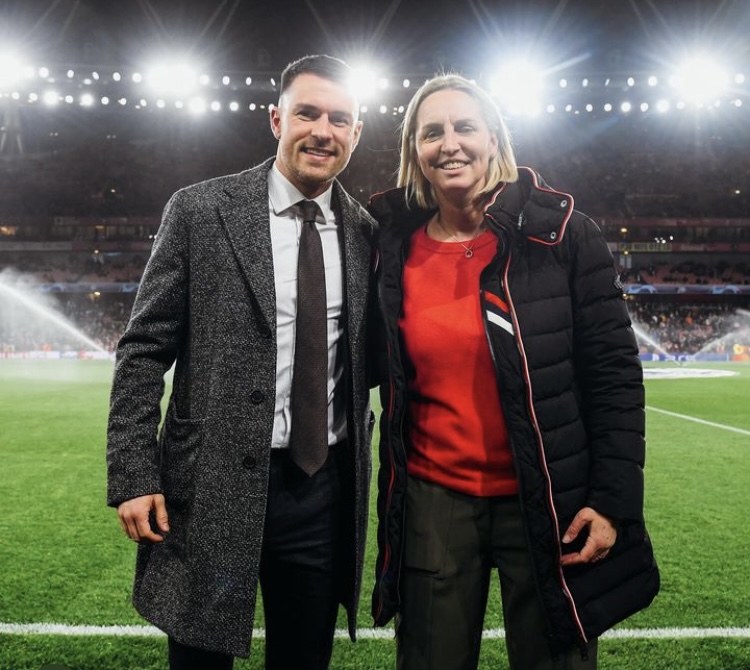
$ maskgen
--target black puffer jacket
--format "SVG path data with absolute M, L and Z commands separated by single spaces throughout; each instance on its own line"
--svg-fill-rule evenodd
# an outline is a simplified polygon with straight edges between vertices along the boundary
M 650 603 L 659 589 L 659 575 L 643 520 L 644 391 L 638 351 L 611 254 L 596 223 L 575 210 L 572 196 L 548 188 L 534 171 L 520 167 L 519 181 L 498 190 L 486 211 L 486 222 L 499 238 L 498 254 L 481 275 L 481 303 L 518 478 L 521 502 L 539 591 L 549 620 L 550 643 L 554 649 L 581 645 Z M 372 610 L 376 625 L 384 625 L 400 610 L 399 579 L 402 555 L 408 435 L 404 429 L 408 400 L 406 359 L 397 327 L 402 305 L 401 279 L 411 234 L 434 213 L 406 204 L 402 188 L 374 196 L 369 210 L 381 224 L 380 306 L 384 320 L 382 405 L 378 507 L 378 554 Z M 607 558 L 597 563 L 560 568 L 560 553 L 581 549 L 583 536 L 571 546 L 561 544 L 561 537 L 577 512 L 587 505 L 618 522 L 618 539 Z

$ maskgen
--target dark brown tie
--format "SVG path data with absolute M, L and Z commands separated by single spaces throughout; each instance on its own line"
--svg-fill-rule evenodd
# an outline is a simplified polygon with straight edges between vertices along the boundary
M 328 372 L 327 311 L 324 261 L 320 235 L 315 224 L 316 216 L 320 210 L 315 201 L 305 200 L 298 203 L 303 219 L 299 248 L 296 336 L 291 397 L 291 420 L 290 453 L 295 463 L 311 477 L 326 461 L 328 450 L 328 402 L 327 398 Z

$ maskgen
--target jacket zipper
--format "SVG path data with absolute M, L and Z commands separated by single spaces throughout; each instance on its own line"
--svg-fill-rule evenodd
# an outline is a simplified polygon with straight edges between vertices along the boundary
M 394 429 L 393 422 L 395 399 L 395 383 L 392 374 L 389 374 L 390 402 L 388 410 L 389 427 L 388 444 L 388 450 L 390 470 L 390 477 L 383 521 L 384 552 L 383 565 L 379 575 L 381 579 L 388 570 L 392 556 L 391 546 L 388 537 L 388 523 L 389 519 L 396 472 L 394 451 L 395 450 L 392 439 Z M 393 357 L 391 338 L 387 336 L 386 343 L 387 347 L 388 369 L 392 369 L 390 363 Z M 379 619 L 383 609 L 383 597 L 381 588 L 378 595 L 379 600 L 375 619 Z M 401 253 L 401 282 L 403 285 L 403 271 L 406 254 L 405 250 L 402 246 Z M 402 410 L 399 429 L 403 445 L 403 428 L 404 412 Z M 396 597 L 399 601 L 400 572 L 396 584 Z M 404 527 L 405 513 L 405 505 L 402 505 L 402 528 Z M 396 316 L 396 324 L 402 313 L 403 301 Z M 386 311 L 381 303 L 381 312 L 385 315 Z M 403 541 L 399 544 L 403 547 Z
M 558 559 L 557 569 L 559 581 L 570 607 L 573 618 L 584 647 L 588 641 L 577 611 L 576 604 L 568 587 L 562 567 L 559 562 L 562 552 L 560 537 L 559 524 L 552 494 L 552 486 L 543 446 L 543 440 L 534 409 L 530 377 L 526 355 L 514 304 L 508 284 L 508 271 L 512 254 L 509 253 L 507 261 L 503 270 L 502 283 L 507 301 L 515 332 L 515 337 L 521 358 L 526 385 L 527 395 L 526 400 L 532 425 L 537 441 L 537 447 L 544 477 L 546 484 L 546 495 L 554 528 Z M 495 362 L 495 356 L 487 328 L 486 319 L 483 313 L 483 318 L 493 360 Z

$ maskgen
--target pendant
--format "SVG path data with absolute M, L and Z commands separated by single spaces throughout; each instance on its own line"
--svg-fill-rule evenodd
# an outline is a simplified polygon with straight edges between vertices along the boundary
M 470 248 L 466 248 L 465 253 L 466 254 L 464 254 L 466 258 L 472 258 L 473 256 L 473 250 Z

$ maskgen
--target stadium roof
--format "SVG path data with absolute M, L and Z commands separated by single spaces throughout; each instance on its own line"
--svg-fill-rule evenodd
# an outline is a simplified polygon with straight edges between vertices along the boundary
M 210 68 L 278 71 L 287 61 L 308 53 L 330 53 L 351 60 L 374 59 L 393 72 L 433 72 L 440 67 L 475 73 L 491 65 L 501 54 L 522 52 L 540 55 L 550 63 L 580 62 L 583 68 L 648 66 L 680 50 L 705 49 L 719 50 L 747 63 L 750 48 L 745 36 L 750 25 L 750 4 L 743 0 L 509 0 L 449 0 L 373 2 L 369 0 L 272 0 L 268 1 L 218 0 L 209 3 L 190 0 L 6 0 L 0 7 L 0 45 L 26 53 L 28 59 L 102 66 L 140 66 L 145 59 L 183 52 L 206 62 Z

